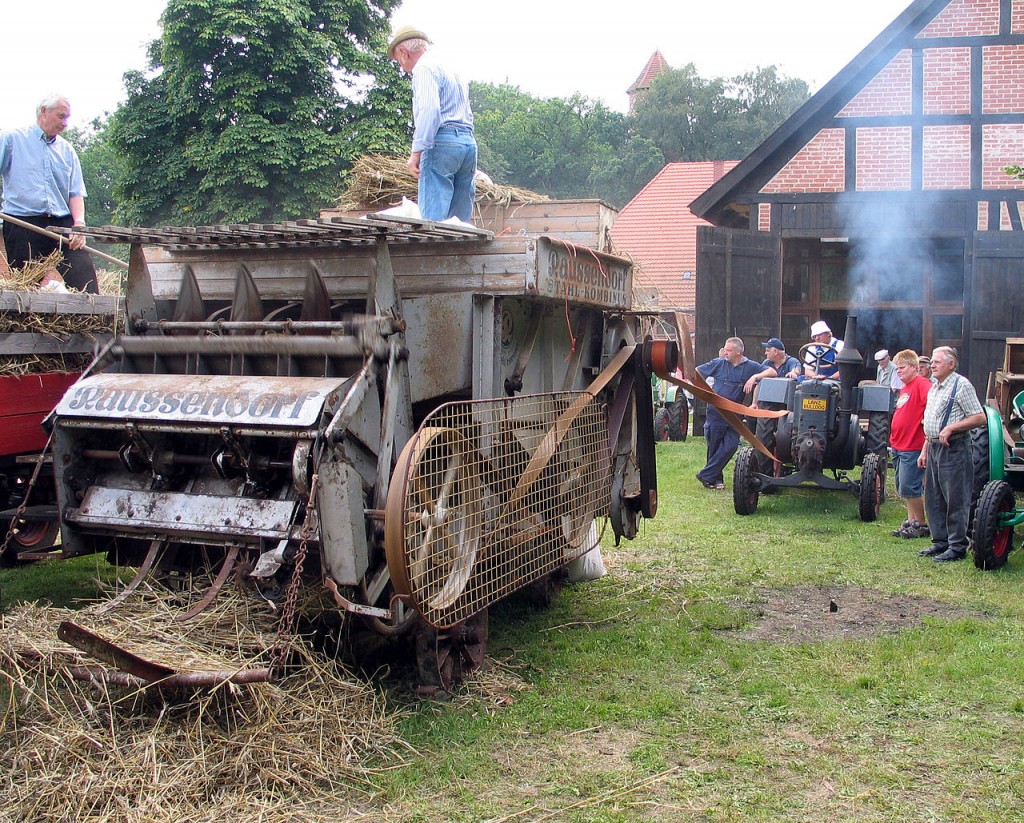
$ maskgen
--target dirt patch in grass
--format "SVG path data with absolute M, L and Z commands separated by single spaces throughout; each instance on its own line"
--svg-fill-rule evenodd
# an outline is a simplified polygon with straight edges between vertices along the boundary
M 739 634 L 742 639 L 792 644 L 843 639 L 857 639 L 892 633 L 921 625 L 926 617 L 947 620 L 985 617 L 980 612 L 926 598 L 889 593 L 870 588 L 838 586 L 806 586 L 758 591 L 758 602 L 742 604 L 744 608 L 754 614 L 754 623 Z

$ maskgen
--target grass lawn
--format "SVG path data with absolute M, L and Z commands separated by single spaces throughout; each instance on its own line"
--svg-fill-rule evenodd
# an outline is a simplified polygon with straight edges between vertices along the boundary
M 733 512 L 730 477 L 725 492 L 705 491 L 693 477 L 703 462 L 704 440 L 658 444 L 660 510 L 639 539 L 605 551 L 608 577 L 564 590 L 549 610 L 537 611 L 515 600 L 491 609 L 490 656 L 497 661 L 502 688 L 471 687 L 450 704 L 411 703 L 401 721 L 401 735 L 416 752 L 403 767 L 377 772 L 368 786 L 354 787 L 332 816 L 366 814 L 359 819 L 412 821 L 871 820 L 1003 821 L 1024 818 L 1024 659 L 1018 651 L 1024 622 L 1024 556 L 1014 553 L 1004 570 L 981 573 L 969 561 L 942 565 L 916 556 L 927 540 L 900 540 L 889 535 L 906 514 L 898 499 L 888 501 L 878 522 L 861 523 L 853 495 L 798 490 L 762 498 L 756 514 L 742 518 Z M 0 573 L 6 607 L 27 575 L 50 572 L 22 569 Z M 103 561 L 87 558 L 75 561 L 95 577 Z M 401 704 L 408 690 L 398 685 L 393 699 Z

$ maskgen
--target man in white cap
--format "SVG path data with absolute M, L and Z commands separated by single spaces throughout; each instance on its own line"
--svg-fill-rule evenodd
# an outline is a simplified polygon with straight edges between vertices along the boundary
M 876 381 L 879 385 L 883 385 L 888 387 L 894 392 L 899 392 L 903 387 L 903 383 L 898 374 L 895 365 L 892 361 L 888 350 L 883 348 L 879 350 L 875 353 L 874 358 L 877 364 Z
M 836 363 L 836 354 L 843 349 L 844 341 L 833 337 L 831 330 L 825 321 L 819 320 L 811 325 L 811 341 L 816 344 L 804 354 L 804 372 L 805 378 L 838 378 L 838 367 Z
M 418 203 L 423 219 L 442 221 L 454 216 L 465 222 L 471 222 L 476 190 L 477 146 L 474 135 L 474 120 L 470 105 L 468 85 L 457 73 L 442 64 L 433 52 L 428 52 L 429 39 L 421 30 L 404 26 L 396 32 L 387 48 L 387 55 L 412 77 L 414 136 L 407 165 L 418 181 Z

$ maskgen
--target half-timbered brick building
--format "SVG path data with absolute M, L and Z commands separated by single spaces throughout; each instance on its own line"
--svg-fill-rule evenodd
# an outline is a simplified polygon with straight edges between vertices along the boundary
M 727 335 L 735 333 L 753 342 L 778 334 L 792 350 L 808 340 L 810 323 L 823 317 L 840 336 L 848 313 L 859 315 L 858 347 L 867 359 L 876 348 L 928 350 L 940 344 L 960 348 L 963 369 L 982 392 L 991 371 L 1002 367 L 1005 338 L 1024 336 L 1024 232 L 1022 228 L 1023 181 L 1010 177 L 1002 168 L 1024 163 L 1024 0 L 915 0 L 889 27 L 740 164 L 690 204 L 693 213 L 714 225 L 699 229 L 697 273 L 697 358 L 711 357 Z

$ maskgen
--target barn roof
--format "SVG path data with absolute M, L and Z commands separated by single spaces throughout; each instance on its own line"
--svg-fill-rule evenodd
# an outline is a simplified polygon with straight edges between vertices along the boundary
M 641 288 L 656 288 L 659 293 L 659 305 L 664 308 L 691 309 L 695 306 L 696 242 L 696 226 L 708 224 L 686 210 L 686 204 L 735 165 L 737 161 L 670 162 L 621 210 L 610 232 L 616 252 L 629 254 L 640 265 L 634 279 Z M 685 272 L 690 272 L 690 277 L 685 279 Z
M 690 210 L 697 216 L 717 225 L 748 227 L 750 222 L 737 202 L 749 193 L 758 191 L 825 125 L 901 50 L 908 47 L 917 33 L 949 4 L 952 0 L 915 0 L 844 68 L 723 178 L 690 203 Z

